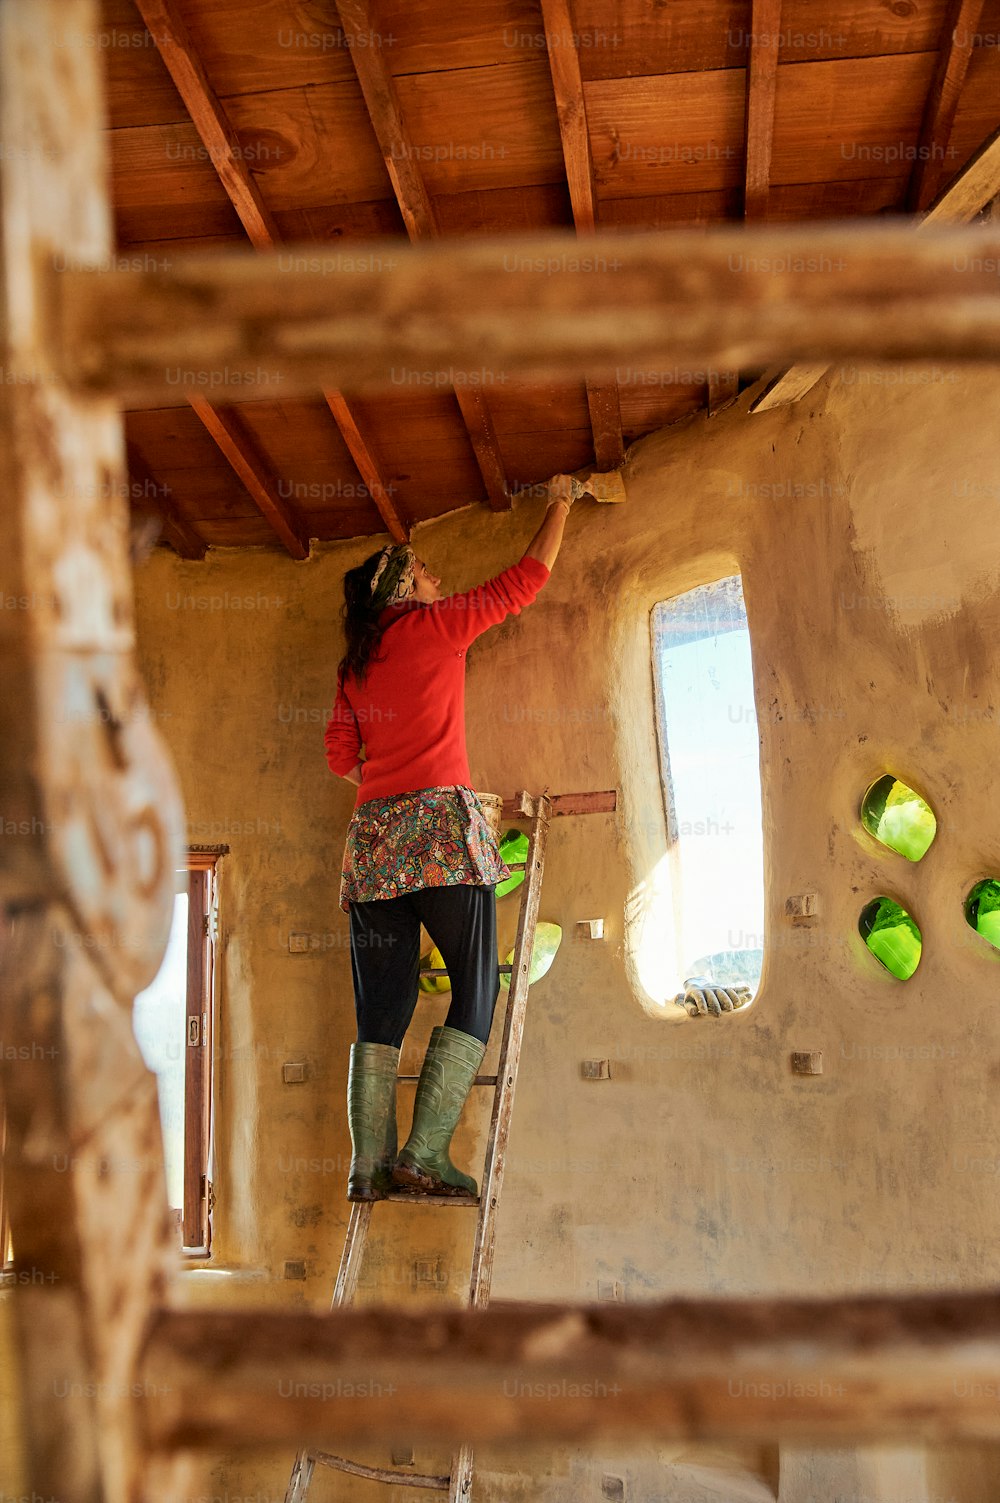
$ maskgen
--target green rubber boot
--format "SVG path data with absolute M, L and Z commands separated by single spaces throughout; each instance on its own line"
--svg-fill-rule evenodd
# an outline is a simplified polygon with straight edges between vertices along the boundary
M 352 1149 L 347 1196 L 350 1201 L 371 1201 L 383 1199 L 393 1187 L 392 1171 L 397 1149 L 396 1102 L 396 1082 L 400 1049 L 386 1045 L 358 1042 L 351 1046 L 348 1082 L 348 1112 Z
M 397 1185 L 441 1195 L 478 1195 L 477 1181 L 457 1169 L 450 1161 L 449 1145 L 487 1047 L 479 1039 L 444 1025 L 433 1030 L 416 1089 L 412 1130 L 394 1165 L 393 1179 Z

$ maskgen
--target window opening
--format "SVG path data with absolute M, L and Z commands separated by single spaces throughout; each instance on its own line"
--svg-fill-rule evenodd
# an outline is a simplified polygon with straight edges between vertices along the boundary
M 861 803 L 861 819 L 866 829 L 876 840 L 913 862 L 921 860 L 935 838 L 937 823 L 933 811 L 923 798 L 894 774 L 888 773 L 876 780 L 868 789 Z
M 677 980 L 704 975 L 721 984 L 758 987 L 762 968 L 764 915 L 763 846 L 758 727 L 754 699 L 750 635 L 739 574 L 698 587 L 657 605 L 652 614 L 653 664 L 661 769 L 672 868 L 676 949 L 683 973 Z
M 897 901 L 883 894 L 869 902 L 862 911 L 859 921 L 859 929 L 868 948 L 885 969 L 898 979 L 908 980 L 919 966 L 922 948 L 922 934 L 915 921 Z

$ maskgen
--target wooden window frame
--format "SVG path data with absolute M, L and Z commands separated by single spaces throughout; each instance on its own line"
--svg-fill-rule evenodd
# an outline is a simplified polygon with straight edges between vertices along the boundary
M 191 847 L 186 856 L 189 886 L 185 1024 L 184 1148 L 183 1197 L 179 1227 L 183 1256 L 194 1260 L 211 1256 L 213 1194 L 211 1176 L 215 987 L 215 947 L 217 936 L 218 861 L 228 848 Z
M 185 1025 L 183 1207 L 173 1212 L 184 1259 L 203 1260 L 211 1256 L 211 1215 L 214 1200 L 211 1177 L 214 1036 L 215 948 L 217 936 L 218 863 L 229 847 L 191 847 L 186 853 L 185 862 L 188 875 L 188 911 Z M 8 1199 L 3 1171 L 7 1120 L 0 1100 L 0 1283 L 13 1266 Z
M 0 1282 L 3 1275 L 13 1268 L 13 1259 L 10 1235 L 10 1222 L 8 1198 L 5 1192 L 5 1180 L 3 1169 L 6 1150 L 6 1116 L 2 1098 L 0 1098 Z

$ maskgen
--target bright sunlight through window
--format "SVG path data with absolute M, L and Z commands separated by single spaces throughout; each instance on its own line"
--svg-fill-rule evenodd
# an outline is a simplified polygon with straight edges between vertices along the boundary
M 758 731 L 754 702 L 750 639 L 739 574 L 695 589 L 656 606 L 652 614 L 653 658 L 661 764 L 670 848 L 676 954 L 681 966 L 677 981 L 700 975 L 725 985 L 744 984 L 757 989 L 763 960 L 763 846 Z

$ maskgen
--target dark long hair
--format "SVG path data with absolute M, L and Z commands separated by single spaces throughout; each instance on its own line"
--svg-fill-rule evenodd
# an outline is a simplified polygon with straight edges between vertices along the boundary
M 338 675 L 353 674 L 359 682 L 363 681 L 369 664 L 377 652 L 385 627 L 379 625 L 380 608 L 372 606 L 371 583 L 381 557 L 380 550 L 371 555 L 362 563 L 346 573 L 344 577 L 344 603 L 341 614 L 346 643 L 345 653 L 338 665 Z

